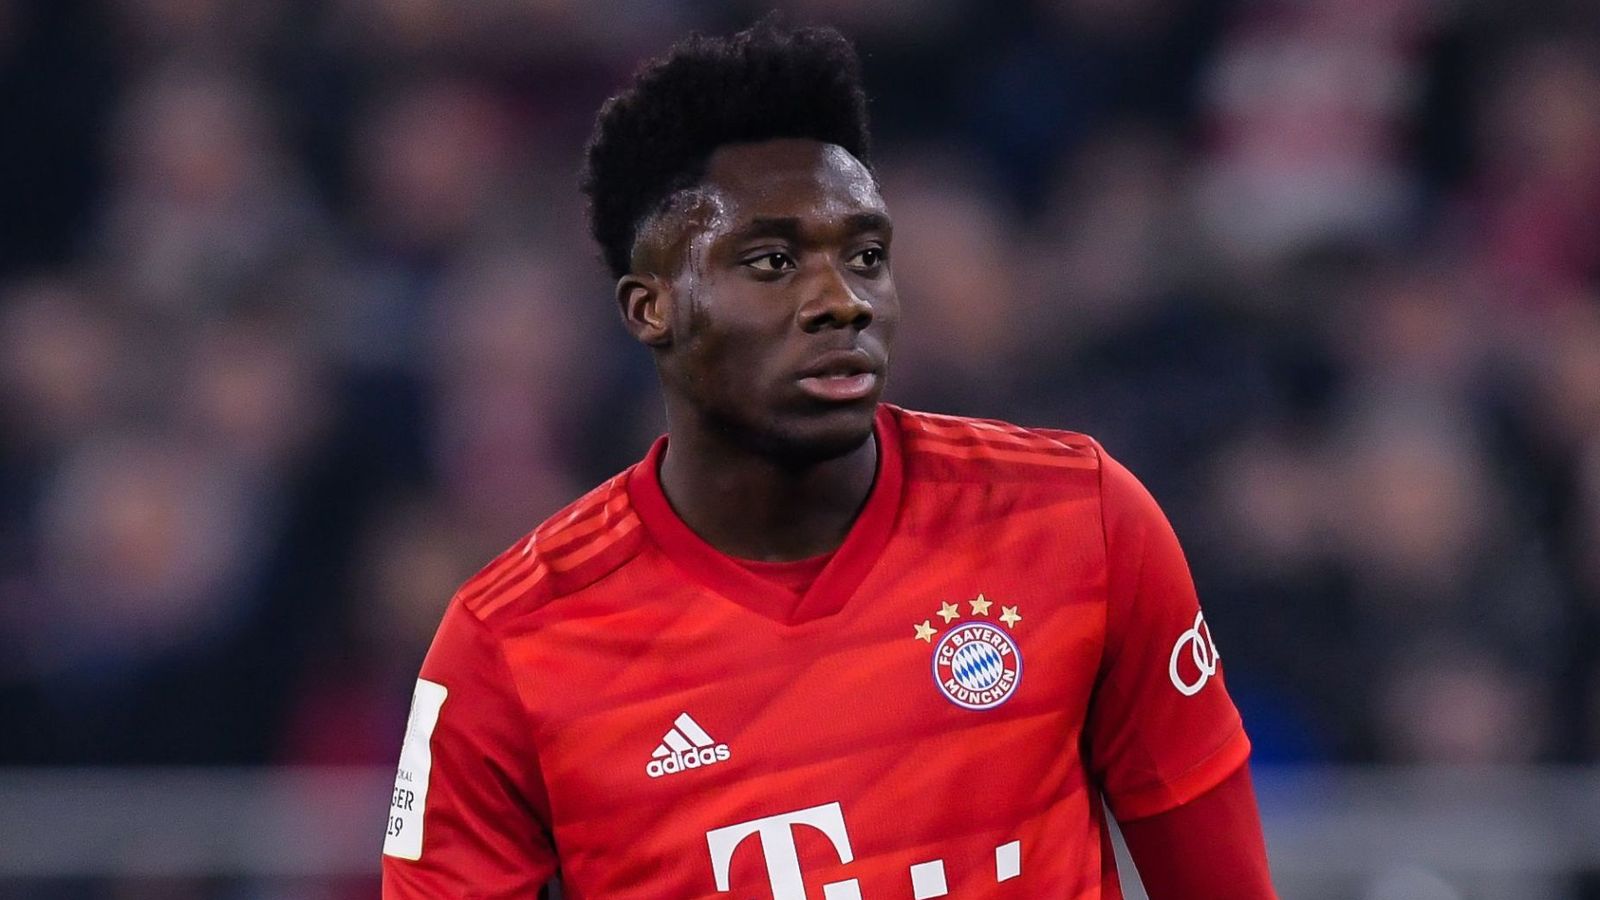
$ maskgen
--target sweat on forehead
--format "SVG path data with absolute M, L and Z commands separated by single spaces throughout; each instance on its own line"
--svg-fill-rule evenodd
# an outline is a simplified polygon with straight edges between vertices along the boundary
M 885 214 L 872 171 L 842 147 L 803 139 L 776 139 L 760 142 L 727 145 L 712 153 L 697 184 L 671 194 L 638 226 L 633 248 L 633 263 L 663 275 L 676 268 L 695 235 L 728 233 L 763 219 L 788 218 L 832 225 L 867 214 Z
M 672 193 L 640 222 L 635 234 L 631 257 L 633 270 L 665 276 L 676 275 L 686 256 L 686 252 L 693 237 L 705 231 L 718 219 L 726 216 L 726 203 L 703 183 Z

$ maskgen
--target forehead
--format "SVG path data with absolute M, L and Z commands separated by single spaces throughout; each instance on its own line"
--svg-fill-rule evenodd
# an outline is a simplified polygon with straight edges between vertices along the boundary
M 778 139 L 759 142 L 727 145 L 718 148 L 709 159 L 702 189 L 716 198 L 721 224 L 730 229 L 756 218 L 792 217 L 824 223 L 839 221 L 852 214 L 886 211 L 872 174 L 860 161 L 840 146 L 802 139 Z

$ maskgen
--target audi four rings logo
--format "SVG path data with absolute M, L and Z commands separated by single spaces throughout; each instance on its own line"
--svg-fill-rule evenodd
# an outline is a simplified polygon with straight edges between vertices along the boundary
M 1203 612 L 1197 612 L 1193 626 L 1180 635 L 1172 651 L 1169 663 L 1169 676 L 1176 689 L 1185 696 L 1192 696 L 1199 692 L 1216 672 L 1220 656 L 1203 617 Z M 1180 661 L 1186 647 L 1195 673 L 1193 679 L 1186 678 L 1184 672 L 1180 672 Z

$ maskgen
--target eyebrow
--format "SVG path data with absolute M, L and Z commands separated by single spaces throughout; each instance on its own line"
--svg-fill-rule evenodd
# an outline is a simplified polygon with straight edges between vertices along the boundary
M 778 237 L 797 242 L 801 241 L 801 220 L 794 217 L 757 217 L 746 226 L 732 233 L 730 237 L 741 240 L 757 237 Z M 844 219 L 845 228 L 852 233 L 871 231 L 891 231 L 892 223 L 886 214 L 874 212 L 853 213 Z

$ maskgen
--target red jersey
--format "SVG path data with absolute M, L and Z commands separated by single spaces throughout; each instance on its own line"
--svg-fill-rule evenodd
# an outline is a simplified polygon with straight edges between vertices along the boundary
M 642 461 L 549 520 L 467 583 L 451 603 L 422 669 L 401 758 L 384 857 L 385 898 L 530 898 L 558 870 L 570 899 L 751 898 L 845 900 L 1120 897 L 1100 797 L 1127 820 L 1164 812 L 1202 794 L 1242 766 L 1250 747 L 1218 673 L 1218 659 L 1175 536 L 1148 492 L 1089 437 L 882 407 L 875 423 L 880 465 L 870 496 L 846 540 L 802 594 L 754 573 L 697 538 L 672 511 L 656 478 L 665 438 Z

